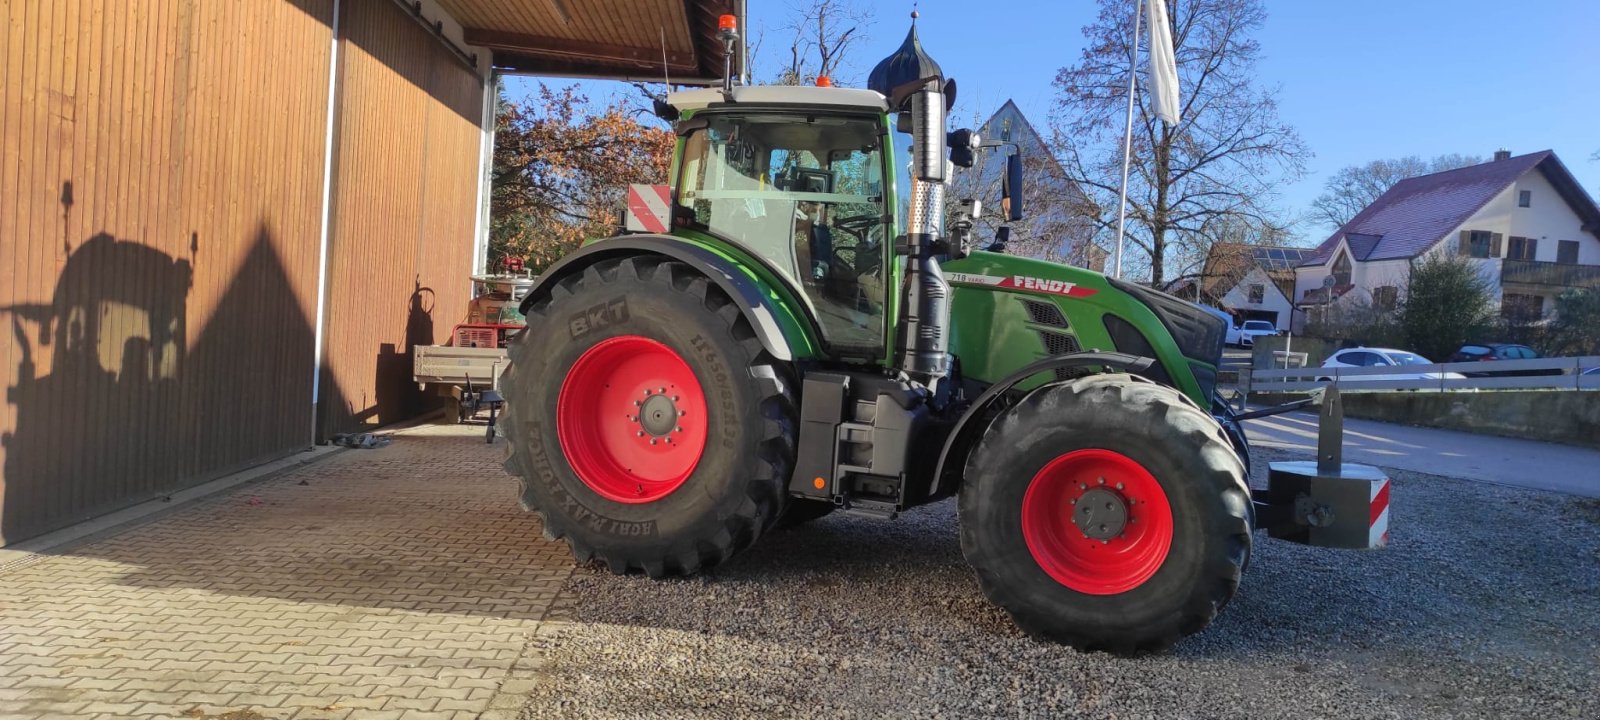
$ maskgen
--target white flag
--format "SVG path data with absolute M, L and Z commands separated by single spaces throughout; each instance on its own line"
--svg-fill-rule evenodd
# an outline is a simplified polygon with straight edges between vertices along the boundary
M 1179 107 L 1178 81 L 1171 30 L 1165 0 L 1145 0 L 1150 29 L 1149 60 L 1148 75 L 1153 108 L 1156 115 L 1169 125 L 1178 125 L 1180 112 Z

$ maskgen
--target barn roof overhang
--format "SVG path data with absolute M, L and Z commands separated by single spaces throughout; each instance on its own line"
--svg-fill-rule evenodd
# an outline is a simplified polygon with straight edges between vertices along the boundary
M 725 52 L 718 34 L 718 17 L 725 14 L 738 15 L 743 35 L 746 0 L 436 0 L 461 26 L 465 42 L 492 51 L 494 68 L 503 73 L 656 81 L 667 75 L 675 85 L 710 85 L 722 82 Z M 742 43 L 734 46 L 733 70 L 736 75 L 744 71 Z

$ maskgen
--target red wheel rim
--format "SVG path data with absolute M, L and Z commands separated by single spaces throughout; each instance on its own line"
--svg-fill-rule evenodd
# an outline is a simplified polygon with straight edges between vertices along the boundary
M 569 370 L 558 397 L 557 428 L 561 449 L 577 476 L 596 494 L 621 503 L 646 503 L 658 500 L 677 490 L 693 472 L 703 454 L 707 436 L 706 400 L 700 383 L 682 356 L 664 344 L 646 337 L 629 335 L 606 339 L 585 351 Z
M 1068 452 L 1049 462 L 1033 477 L 1022 503 L 1022 531 L 1027 547 L 1038 565 L 1052 578 L 1071 589 L 1094 596 L 1127 592 L 1143 584 L 1158 571 L 1170 551 L 1173 534 L 1172 511 L 1166 495 L 1158 482 L 1141 464 L 1120 453 L 1103 449 L 1087 449 Z M 1120 525 L 1079 518 L 1076 513 L 1093 511 L 1115 520 L 1119 511 L 1124 522 Z

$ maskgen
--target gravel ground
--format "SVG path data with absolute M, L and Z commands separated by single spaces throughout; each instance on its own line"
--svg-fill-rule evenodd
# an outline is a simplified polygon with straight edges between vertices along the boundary
M 1404 718 L 1489 717 L 1600 718 L 1600 502 L 1411 473 L 1394 473 L 1391 548 L 1378 552 L 1327 551 L 1257 537 L 1256 553 L 1238 595 L 1210 628 L 1164 655 L 1131 659 L 1085 653 L 1027 638 L 982 596 L 960 554 L 953 501 L 922 508 L 889 522 L 835 515 L 808 525 L 769 534 L 756 547 L 713 573 L 687 580 L 655 581 L 580 568 L 566 587 L 576 602 L 577 619 L 530 648 L 547 670 L 523 710 L 523 717 L 805 717 Z M 1258 449 L 1257 482 L 1264 482 L 1265 462 L 1286 456 Z

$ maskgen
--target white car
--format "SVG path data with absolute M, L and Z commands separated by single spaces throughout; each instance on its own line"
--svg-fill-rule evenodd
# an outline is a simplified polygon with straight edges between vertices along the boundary
M 1269 321 L 1257 320 L 1246 320 L 1240 329 L 1238 342 L 1244 347 L 1253 347 L 1255 338 L 1263 336 L 1275 336 L 1280 334 L 1275 325 Z
M 1460 379 L 1466 376 L 1453 372 L 1420 372 L 1409 370 L 1407 366 L 1425 366 L 1434 364 L 1431 360 L 1407 351 L 1387 348 L 1374 348 L 1359 347 L 1340 350 L 1329 356 L 1321 366 L 1328 368 L 1395 367 L 1395 372 L 1343 378 L 1345 382 L 1392 380 L 1423 380 Z M 1318 381 L 1331 381 L 1332 375 L 1318 377 Z

